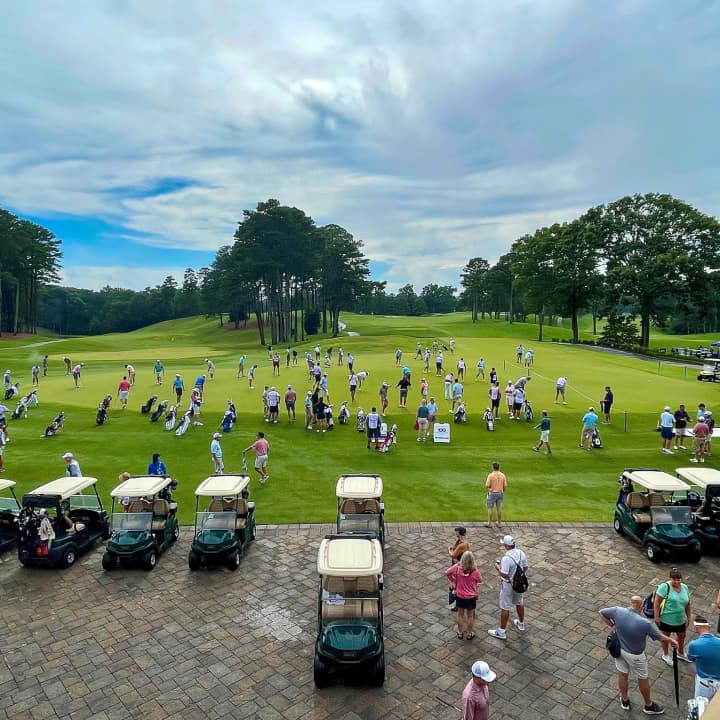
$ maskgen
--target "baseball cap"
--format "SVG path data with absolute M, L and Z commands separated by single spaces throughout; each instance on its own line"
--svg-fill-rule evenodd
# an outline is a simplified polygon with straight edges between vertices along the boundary
M 472 676 L 478 677 L 487 682 L 493 682 L 496 678 L 496 673 L 491 670 L 487 662 L 480 660 L 474 662 L 471 668 Z
M 701 615 L 696 615 L 694 619 L 694 625 L 699 626 L 709 626 L 709 623 L 706 617 Z
M 73 458 L 73 454 L 71 452 L 67 452 L 62 455 L 62 459 L 71 459 Z
M 454 529 L 454 530 L 457 534 L 464 535 L 466 534 L 466 528 L 462 526 L 459 526 Z
M 590 411 L 594 412 L 594 407 L 592 406 L 591 405 L 588 409 L 588 411 Z
M 222 438 L 222 434 L 218 432 L 215 432 L 213 435 L 213 439 L 218 439 Z
M 664 408 L 664 411 L 670 411 L 671 409 L 671 407 L 666 405 Z
M 501 545 L 510 546 L 515 546 L 515 542 L 514 538 L 510 535 L 505 535 L 500 539 L 500 543 Z
M 288 385 L 287 387 L 288 389 L 292 389 L 292 385 Z

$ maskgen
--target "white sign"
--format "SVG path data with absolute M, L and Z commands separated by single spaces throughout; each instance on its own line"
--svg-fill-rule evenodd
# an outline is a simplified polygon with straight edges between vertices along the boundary
M 450 423 L 434 423 L 433 439 L 435 443 L 443 443 L 450 444 Z

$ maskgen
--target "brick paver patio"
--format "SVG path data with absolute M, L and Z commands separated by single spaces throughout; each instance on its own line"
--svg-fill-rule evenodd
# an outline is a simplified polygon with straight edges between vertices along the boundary
M 636 547 L 604 525 L 507 524 L 506 528 L 529 555 L 531 588 L 527 597 L 527 633 L 510 630 L 506 643 L 487 636 L 486 629 L 497 625 L 497 580 L 491 565 L 500 554 L 497 531 L 470 526 L 468 535 L 486 581 L 481 593 L 475 641 L 459 641 L 452 630 L 453 615 L 446 609 L 446 549 L 453 539 L 452 524 L 418 523 L 388 526 L 385 580 L 385 612 L 387 679 L 384 688 L 336 686 L 318 692 L 312 682 L 312 662 L 316 625 L 317 580 L 314 568 L 319 541 L 331 525 L 263 526 L 236 573 L 223 570 L 189 572 L 186 561 L 192 531 L 184 529 L 180 542 L 163 556 L 154 572 L 132 571 L 102 572 L 100 548 L 66 571 L 21 569 L 13 553 L 0 557 L 0 717 L 14 720 L 163 718 L 210 720 L 250 718 L 265 720 L 355 720 L 458 719 L 460 696 L 473 660 L 484 657 L 499 675 L 492 687 L 492 720 L 643 717 L 636 687 L 632 685 L 633 712 L 623 713 L 618 702 L 613 666 L 604 649 L 604 632 L 596 611 L 604 605 L 625 604 L 632 591 L 644 594 L 667 577 L 669 564 L 651 565 Z M 681 712 L 674 709 L 672 671 L 660 661 L 658 644 L 648 645 L 654 698 L 668 707 L 666 717 L 679 718 L 692 686 L 692 666 L 681 664 Z M 717 559 L 705 556 L 699 565 L 682 567 L 697 610 L 712 614 L 720 576 Z

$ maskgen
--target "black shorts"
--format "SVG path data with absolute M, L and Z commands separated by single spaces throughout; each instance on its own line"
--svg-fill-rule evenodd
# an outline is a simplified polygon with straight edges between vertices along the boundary
M 491 402 L 491 406 L 494 408 L 499 407 L 500 401 L 500 399 L 498 398 L 496 399 L 492 399 Z
M 461 598 L 456 596 L 456 607 L 460 609 L 475 610 L 477 603 L 477 598 Z
M 375 428 L 370 428 L 368 425 L 367 431 L 368 439 L 374 439 L 372 438 L 379 439 L 380 437 L 380 428 L 379 426 Z
M 279 410 L 279 406 L 277 405 L 273 406 L 270 406 L 269 409 L 270 413 L 274 413 L 277 414 Z
M 671 625 L 660 621 L 659 628 L 662 632 L 667 633 L 684 633 L 688 630 L 685 624 L 675 625 Z

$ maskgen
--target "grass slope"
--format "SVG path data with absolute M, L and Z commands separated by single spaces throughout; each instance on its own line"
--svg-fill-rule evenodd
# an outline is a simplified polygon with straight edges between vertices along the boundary
M 51 372 L 39 385 L 40 404 L 25 420 L 9 421 L 11 442 L 5 452 L 6 477 L 18 481 L 20 493 L 63 474 L 62 452 L 74 451 L 85 474 L 98 477 L 105 499 L 121 471 L 144 472 L 153 452 L 159 452 L 180 483 L 178 498 L 182 523 L 192 523 L 195 486 L 211 472 L 209 443 L 230 397 L 240 412 L 237 426 L 223 441 L 227 472 L 241 470 L 241 449 L 252 442 L 258 429 L 266 430 L 271 444 L 269 484 L 261 488 L 253 472 L 252 492 L 260 523 L 330 522 L 335 514 L 334 486 L 338 475 L 350 472 L 380 473 L 385 480 L 388 521 L 470 521 L 484 518 L 484 480 L 491 462 L 498 459 L 510 482 L 504 510 L 507 520 L 565 521 L 611 521 L 619 471 L 626 466 L 652 466 L 671 471 L 688 458 L 662 455 L 655 425 L 663 406 L 684 402 L 692 414 L 699 401 L 716 408 L 716 387 L 695 381 L 695 368 L 638 359 L 567 344 L 535 342 L 537 325 L 488 320 L 473 325 L 465 313 L 434 317 L 396 318 L 342 315 L 348 330 L 359 335 L 333 339 L 318 337 L 299 346 L 300 366 L 286 370 L 283 347 L 281 376 L 274 378 L 267 352 L 258 346 L 256 331 L 218 328 L 213 320 L 195 318 L 163 323 L 129 334 L 62 339 L 1 339 L 3 361 L 27 393 L 30 389 L 30 367 L 48 352 Z M 304 430 L 300 401 L 298 422 L 290 424 L 283 412 L 278 426 L 262 422 L 261 386 L 294 384 L 301 400 L 310 386 L 301 353 L 317 344 L 343 348 L 356 356 L 356 369 L 371 373 L 356 399 L 367 411 L 377 400 L 380 383 L 387 379 L 392 389 L 387 421 L 399 423 L 399 444 L 386 454 L 370 452 L 353 424 L 323 435 Z M 446 354 L 446 368 L 454 369 L 458 357 L 464 357 L 469 368 L 465 394 L 470 420 L 466 426 L 452 426 L 450 446 L 419 445 L 412 430 L 423 364 L 414 358 L 416 340 L 429 344 L 436 337 L 445 342 L 452 335 L 456 340 L 455 355 Z M 493 434 L 486 431 L 480 415 L 488 402 L 487 385 L 473 380 L 479 356 L 498 369 L 501 386 L 524 373 L 513 359 L 518 341 L 535 349 L 536 360 L 528 390 L 538 421 L 542 408 L 551 410 L 553 457 L 531 452 L 539 433 L 526 423 L 501 419 Z M 172 400 L 170 382 L 177 371 L 185 377 L 186 397 L 195 378 L 204 371 L 207 356 L 217 365 L 215 380 L 207 383 L 201 426 L 179 439 L 138 412 L 141 404 L 152 394 Z M 597 407 L 605 385 L 612 385 L 616 398 L 613 426 L 602 428 L 604 448 L 594 453 L 577 449 L 581 417 L 591 403 Z M 95 409 L 105 393 L 114 395 L 127 361 L 137 366 L 137 380 L 126 412 L 115 399 L 106 425 L 95 426 Z M 395 385 L 401 373 L 394 365 L 394 352 L 399 346 L 404 352 L 403 361 L 413 369 L 409 410 L 398 409 Z M 333 364 L 329 371 L 330 395 L 336 405 L 349 398 L 346 369 Z M 236 378 L 237 358 L 242 353 L 259 366 L 255 391 Z M 74 361 L 86 363 L 79 391 L 65 374 L 61 358 L 66 354 Z M 40 438 L 45 427 L 61 408 L 67 412 L 66 427 L 57 438 Z M 693 345 L 710 342 L 714 336 L 674 338 L 655 335 L 654 345 Z M 561 374 L 569 376 L 568 406 L 553 405 L 555 379 Z M 449 421 L 449 403 L 442 401 L 442 382 L 430 367 L 430 388 Z M 155 385 L 151 366 L 159 357 L 166 366 L 166 381 L 160 389 Z M 545 337 L 569 338 L 568 328 L 545 328 Z M 590 321 L 582 321 L 584 337 L 589 337 Z

